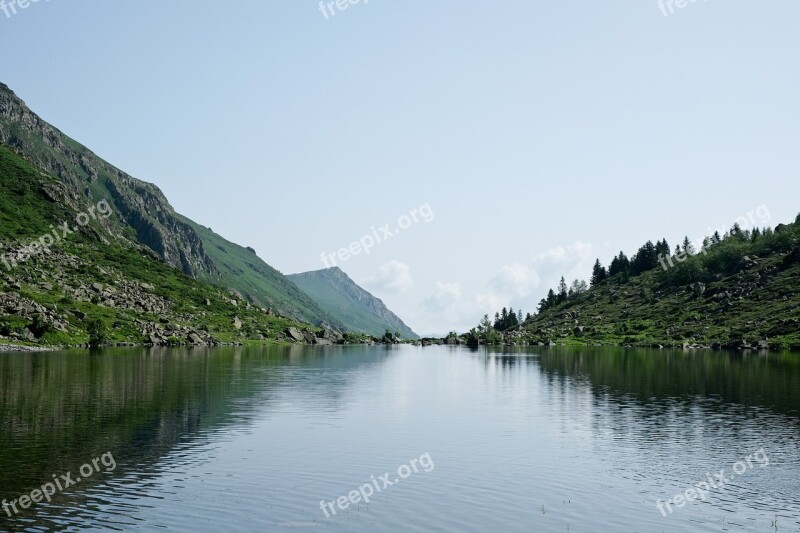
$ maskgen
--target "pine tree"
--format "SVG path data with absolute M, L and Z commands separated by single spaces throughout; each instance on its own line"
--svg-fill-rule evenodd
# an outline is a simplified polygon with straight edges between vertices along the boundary
M 591 279 L 591 286 L 593 287 L 598 285 L 604 281 L 607 278 L 608 274 L 605 268 L 600 262 L 599 257 L 595 262 Z
M 486 332 L 490 331 L 492 328 L 492 323 L 490 319 L 488 314 L 485 314 L 478 328 L 480 330 L 478 331 Z
M 627 273 L 629 269 L 630 262 L 626 255 L 621 251 L 618 256 L 613 259 L 609 267 L 608 273 L 610 277 L 619 274 Z
M 547 310 L 549 306 L 547 300 L 544 298 L 539 302 L 538 307 L 538 313 L 541 313 Z
M 650 270 L 658 266 L 658 255 L 656 251 L 656 247 L 651 241 L 647 241 L 639 250 L 635 256 L 631 259 L 631 274 L 635 276 Z
M 586 281 L 577 279 L 572 282 L 570 289 L 570 298 L 575 297 L 580 295 L 584 293 L 588 290 L 588 286 Z
M 568 297 L 568 290 L 566 282 L 564 277 L 562 275 L 558 288 L 558 303 L 562 303 L 566 301 Z
M 556 305 L 557 301 L 557 299 L 553 289 L 550 289 L 547 296 L 547 300 L 548 308 L 551 308 Z
M 670 254 L 670 248 L 665 238 L 656 243 L 656 252 L 659 257 L 666 256 Z

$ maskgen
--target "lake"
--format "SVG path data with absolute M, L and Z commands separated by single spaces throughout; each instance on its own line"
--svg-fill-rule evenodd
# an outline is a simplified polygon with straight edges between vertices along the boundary
M 800 359 L 796 355 L 599 348 L 470 349 L 453 347 L 355 346 L 186 349 L 110 349 L 95 353 L 0 354 L 0 499 L 0 531 L 457 531 L 584 532 L 797 531 L 800 525 Z

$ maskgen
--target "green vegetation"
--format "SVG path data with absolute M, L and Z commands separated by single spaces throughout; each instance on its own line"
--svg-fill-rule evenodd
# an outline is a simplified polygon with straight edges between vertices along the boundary
M 233 297 L 228 292 L 188 276 L 163 262 L 151 250 L 125 238 L 115 238 L 96 220 L 54 244 L 45 254 L 34 254 L 24 260 L 18 257 L 20 249 L 65 222 L 72 222 L 85 206 L 80 201 L 71 201 L 62 183 L 27 162 L 9 148 L 0 145 L 0 230 L 1 252 L 8 265 L 0 263 L 0 328 L 1 342 L 50 345 L 97 345 L 108 343 L 198 344 L 286 342 L 285 332 L 290 326 L 302 331 L 314 331 L 311 325 L 268 313 L 264 309 Z M 54 197 L 63 194 L 66 201 L 55 201 Z M 296 288 L 302 298 L 309 299 Z M 16 266 L 11 259 L 17 257 Z
M 102 159 L 37 116 L 5 84 L 0 83 L 0 142 L 22 156 L 25 161 L 5 161 L 11 165 L 24 165 L 36 173 L 57 177 L 46 192 L 49 206 L 43 206 L 35 188 L 23 183 L 13 183 L 4 191 L 0 213 L 3 228 L 14 237 L 16 230 L 34 230 L 36 238 L 48 228 L 39 228 L 25 220 L 26 210 L 52 209 L 58 210 L 66 206 L 70 212 L 80 211 L 105 199 L 117 215 L 95 229 L 95 237 L 113 235 L 146 247 L 164 262 L 188 275 L 233 292 L 234 296 L 255 306 L 270 308 L 276 313 L 298 321 L 338 328 L 343 327 L 336 318 L 325 314 L 318 305 L 277 271 L 258 258 L 252 248 L 246 249 L 226 240 L 207 229 L 177 214 L 159 189 L 152 184 L 135 179 Z M 3 169 L 2 177 L 13 173 L 15 169 Z
M 330 315 L 335 316 L 351 331 L 360 332 L 381 338 L 385 332 L 397 332 L 397 336 L 409 340 L 415 340 L 420 337 L 378 299 L 360 287 L 339 268 L 335 267 L 330 269 L 291 275 L 287 277 L 312 298 Z
M 695 252 L 688 238 L 675 248 L 675 256 L 669 257 L 670 249 L 665 239 L 654 244 L 650 240 L 630 259 L 622 252 L 614 257 L 607 269 L 597 260 L 593 269 L 591 290 L 583 290 L 579 281 L 568 290 L 563 278 L 557 291 L 551 290 L 540 303 L 538 313 L 520 325 L 508 328 L 498 327 L 498 321 L 491 325 L 487 316 L 473 333 L 484 344 L 541 344 L 657 346 L 800 349 L 800 215 L 793 223 L 745 232 L 736 225 L 724 235 L 716 234 L 706 239 L 701 250 Z M 504 325 L 501 314 L 499 325 Z
M 282 274 L 260 259 L 253 248 L 239 246 L 175 212 L 159 188 L 125 174 L 35 115 L 6 85 L 0 83 L 0 253 L 0 343 L 63 345 L 97 345 L 105 343 L 192 344 L 283 342 L 317 342 L 310 331 L 325 337 L 321 343 L 340 342 L 341 338 L 326 331 L 347 329 L 343 321 L 326 311 Z M 94 220 L 77 230 L 75 217 L 102 202 L 107 202 L 112 216 Z M 46 249 L 34 254 L 29 246 L 41 238 Z M 365 334 L 358 330 L 347 338 L 365 342 Z M 58 237 L 65 222 L 63 239 Z
M 202 273 L 201 279 L 224 288 L 232 288 L 254 305 L 271 308 L 276 312 L 295 319 L 307 322 L 326 325 L 337 328 L 345 328 L 338 315 L 327 312 L 285 276 L 258 257 L 252 248 L 240 246 L 225 239 L 212 231 L 178 214 L 178 218 L 194 229 L 201 239 L 206 252 L 220 272 L 220 277 Z

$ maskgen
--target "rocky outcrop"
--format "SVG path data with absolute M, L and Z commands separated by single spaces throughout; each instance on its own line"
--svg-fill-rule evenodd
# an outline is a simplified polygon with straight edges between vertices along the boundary
M 76 211 L 81 212 L 98 200 L 98 190 L 112 206 L 115 215 L 101 222 L 109 233 L 123 239 L 126 226 L 133 228 L 139 242 L 154 251 L 162 260 L 192 276 L 218 274 L 213 262 L 206 254 L 201 240 L 192 228 L 177 218 L 174 210 L 160 190 L 154 185 L 136 179 L 109 164 L 47 123 L 30 110 L 7 86 L 0 84 L 0 141 L 12 147 L 33 163 L 59 179 L 69 190 L 57 192 L 57 201 L 69 196 L 74 202 Z

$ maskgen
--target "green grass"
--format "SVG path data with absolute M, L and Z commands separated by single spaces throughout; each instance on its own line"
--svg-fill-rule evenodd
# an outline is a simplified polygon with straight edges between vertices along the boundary
M 211 230 L 196 223 L 185 217 L 178 215 L 179 219 L 191 226 L 201 238 L 206 252 L 211 257 L 221 274 L 221 279 L 205 278 L 209 282 L 225 288 L 229 287 L 236 290 L 253 303 L 263 307 L 272 307 L 277 313 L 307 322 L 316 323 L 323 321 L 334 327 L 343 328 L 344 324 L 339 319 L 326 312 L 311 298 L 281 273 L 263 261 L 252 251 L 229 241 L 218 235 Z
M 752 242 L 734 236 L 709 248 L 708 253 L 695 256 L 666 272 L 660 267 L 624 281 L 621 275 L 608 279 L 581 295 L 536 315 L 518 331 L 507 334 L 505 342 L 524 344 L 540 342 L 573 345 L 681 346 L 685 343 L 703 345 L 737 345 L 744 341 L 749 344 L 767 339 L 772 349 L 800 349 L 800 223 L 786 225 L 778 232 L 769 234 Z M 705 291 L 701 296 L 694 293 L 690 285 L 696 282 L 704 283 Z M 745 260 L 758 256 L 754 264 Z M 577 325 L 585 327 L 582 333 L 576 330 Z
M 97 222 L 91 222 L 86 228 L 67 237 L 52 247 L 57 256 L 33 256 L 10 270 L 0 265 L 0 287 L 3 293 L 16 293 L 61 316 L 68 325 L 66 332 L 51 329 L 41 336 L 38 343 L 48 345 L 74 345 L 88 342 L 87 325 L 90 320 L 99 319 L 107 328 L 110 342 L 141 343 L 145 340 L 136 321 L 181 325 L 208 332 L 221 342 L 259 343 L 276 342 L 288 326 L 311 331 L 312 326 L 291 319 L 268 315 L 257 306 L 246 309 L 246 301 L 234 306 L 230 295 L 224 290 L 188 276 L 161 261 L 152 251 L 124 238 L 105 244 L 98 237 L 103 231 Z M 42 186 L 59 187 L 59 182 L 31 165 L 7 147 L 0 146 L 0 240 L 5 244 L 26 244 L 51 230 L 51 225 L 74 220 L 78 212 L 75 207 L 48 200 Z M 98 283 L 113 287 L 136 282 L 153 286 L 151 293 L 170 302 L 169 311 L 163 315 L 105 306 L 97 299 L 87 302 L 76 302 L 61 286 L 60 281 L 73 288 Z M 0 334 L 20 333 L 33 326 L 33 321 L 0 309 Z M 242 321 L 241 331 L 232 327 L 236 316 Z M 301 301 L 310 300 L 295 287 Z M 178 343 L 186 339 L 173 339 Z M 73 264 L 68 257 L 76 258 Z
M 399 332 L 404 339 L 418 339 L 419 337 L 395 315 L 388 310 L 381 301 L 357 285 L 340 269 L 335 268 L 287 276 L 299 287 L 310 296 L 329 314 L 337 317 L 350 330 L 363 332 L 381 338 L 388 329 L 391 333 Z

